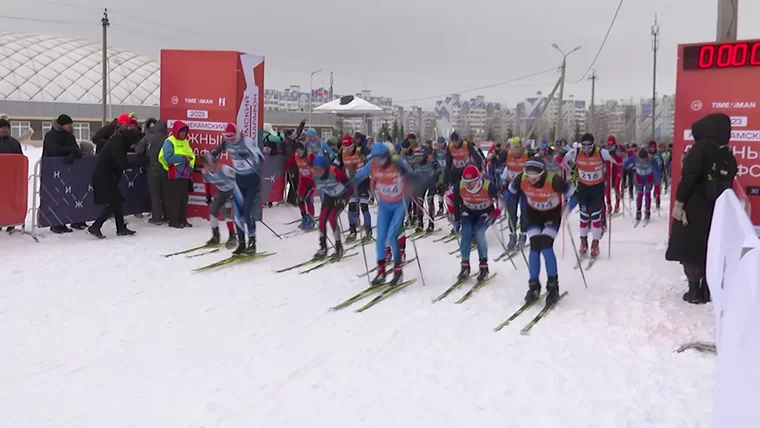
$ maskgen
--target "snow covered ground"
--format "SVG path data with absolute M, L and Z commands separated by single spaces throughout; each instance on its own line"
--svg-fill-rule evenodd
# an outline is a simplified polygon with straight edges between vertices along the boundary
M 612 259 L 608 260 L 606 236 L 602 244 L 603 256 L 586 274 L 590 289 L 584 288 L 567 238 L 564 258 L 560 260 L 560 288 L 571 293 L 525 337 L 518 332 L 539 309 L 535 308 L 498 333 L 491 330 L 519 307 L 527 287 L 527 266 L 517 257 L 518 272 L 507 262 L 491 263 L 498 277 L 461 306 L 453 303 L 463 290 L 434 305 L 430 301 L 451 284 L 458 270 L 458 259 L 446 253 L 456 245 L 417 241 L 427 286 L 417 283 L 363 313 L 354 313 L 355 307 L 336 312 L 327 310 L 368 285 L 354 275 L 365 270 L 361 255 L 303 276 L 296 271 L 276 275 L 273 270 L 305 260 L 317 249 L 315 233 L 280 241 L 261 227 L 259 248 L 278 252 L 273 257 L 212 272 L 193 274 L 190 270 L 224 257 L 223 253 L 196 258 L 165 258 L 160 255 L 197 246 L 209 237 L 208 223 L 194 219 L 195 229 L 178 231 L 149 225 L 146 219 L 128 219 L 138 236 L 116 239 L 113 223 L 105 225 L 106 240 L 96 241 L 80 232 L 60 236 L 48 235 L 37 244 L 27 237 L 1 235 L 0 340 L 0 427 L 557 427 L 709 427 L 715 370 L 714 357 L 693 352 L 673 353 L 679 345 L 694 340 L 713 340 L 711 306 L 690 306 L 680 299 L 685 287 L 680 266 L 664 261 L 667 226 L 666 208 L 647 228 L 633 228 L 629 217 L 615 219 L 612 226 Z M 284 223 L 298 217 L 296 208 L 280 207 L 265 210 L 265 221 L 281 233 L 290 230 Z M 499 254 L 497 241 L 489 231 L 491 260 Z M 420 277 L 415 264 L 406 267 L 406 278 Z M 374 247 L 368 247 L 369 264 L 373 265 Z M 555 246 L 561 254 L 562 238 Z

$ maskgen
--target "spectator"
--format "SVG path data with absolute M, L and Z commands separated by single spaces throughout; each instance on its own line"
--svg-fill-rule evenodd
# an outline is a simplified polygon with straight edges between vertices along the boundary
M 130 122 L 128 128 L 131 132 L 124 134 L 123 135 L 128 139 L 125 143 L 127 147 L 128 152 L 134 153 L 137 145 L 140 142 L 144 135 L 136 118 L 130 116 Z
M 673 219 L 666 257 L 667 260 L 681 262 L 688 280 L 688 291 L 683 296 L 684 301 L 694 304 L 710 302 L 709 288 L 705 278 L 707 247 L 710 228 L 716 200 L 724 190 L 731 188 L 737 169 L 736 160 L 729 145 L 731 134 L 731 119 L 723 113 L 714 113 L 706 116 L 692 124 L 691 128 L 695 141 L 692 147 L 684 157 L 680 181 L 675 196 L 675 201 L 672 211 Z
M 123 212 L 123 204 L 124 198 L 119 188 L 119 184 L 124 170 L 130 167 L 127 155 L 128 141 L 132 140 L 138 132 L 130 123 L 129 115 L 123 114 L 117 120 L 117 131 L 102 148 L 98 158 L 98 162 L 92 176 L 93 195 L 95 204 L 105 206 L 95 222 L 87 230 L 87 234 L 101 239 L 106 237 L 100 232 L 104 223 L 112 214 L 115 220 L 118 236 L 130 236 L 136 233 L 128 229 L 125 224 Z
M 106 125 L 100 128 L 93 136 L 91 140 L 93 144 L 95 144 L 96 148 L 95 153 L 99 154 L 105 145 L 114 134 L 115 134 L 117 125 L 117 119 L 114 119 L 113 121 Z
M 76 140 L 72 132 L 73 122 L 72 118 L 65 114 L 61 114 L 57 119 L 52 122 L 51 129 L 44 135 L 42 158 L 57 157 L 65 157 L 64 162 L 68 164 L 73 163 L 74 159 L 80 159 L 82 155 Z M 73 232 L 64 224 L 51 226 L 51 232 L 59 234 Z M 71 227 L 78 230 L 83 230 L 87 227 L 86 223 L 72 223 Z
M 190 188 L 192 187 L 191 176 L 195 163 L 195 155 L 187 139 L 188 129 L 187 125 L 180 120 L 173 123 L 172 134 L 165 140 L 157 158 L 168 175 L 168 187 L 166 204 L 169 226 L 173 228 L 193 227 L 187 220 L 187 206 Z
M 0 119 L 0 154 L 23 154 L 20 142 L 10 135 L 10 124 L 8 120 L 4 119 Z
M 167 136 L 167 124 L 163 121 L 157 121 L 149 119 L 146 123 L 146 134 L 140 141 L 134 151 L 139 154 L 144 155 L 148 158 L 147 179 L 148 191 L 150 196 L 151 206 L 151 217 L 148 222 L 155 225 L 160 225 L 167 221 L 167 196 L 169 179 L 166 171 L 159 161 L 159 153 L 162 149 Z

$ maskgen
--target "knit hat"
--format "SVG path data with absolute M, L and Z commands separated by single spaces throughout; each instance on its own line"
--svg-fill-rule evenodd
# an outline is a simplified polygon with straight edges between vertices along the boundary
M 129 125 L 131 121 L 131 119 L 128 114 L 125 113 L 118 116 L 117 120 L 117 124 L 120 125 Z M 60 121 L 60 117 L 59 120 L 59 124 L 61 124 Z
M 136 118 L 131 118 L 129 124 L 132 126 L 139 127 L 139 123 Z
M 460 140 L 459 135 L 456 131 L 454 132 L 452 132 L 450 136 L 450 141 L 458 141 Z
M 408 133 L 410 134 L 407 134 L 406 139 L 416 139 L 416 135 L 412 133 Z
M 480 171 L 473 165 L 469 165 L 464 168 L 461 178 L 463 182 L 471 182 L 476 180 L 480 178 Z
M 518 148 L 522 146 L 522 143 L 520 137 L 514 137 L 510 140 L 509 144 L 511 148 Z
M 638 157 L 643 159 L 647 158 L 649 154 L 646 148 L 642 148 L 639 152 L 638 155 Z
M 648 145 L 649 148 L 655 148 L 657 147 L 657 143 L 653 140 L 649 142 Z
M 223 134 L 225 138 L 230 139 L 235 138 L 237 135 L 237 129 L 235 124 L 233 123 L 228 123 L 225 128 Z
M 595 144 L 594 143 L 594 137 L 593 135 L 589 133 L 584 133 L 586 134 L 583 134 L 580 141 L 582 146 L 586 146 Z
M 353 144 L 353 138 L 349 135 L 345 135 L 342 140 L 340 144 L 344 147 L 351 147 Z
M 525 171 L 530 173 L 539 174 L 545 172 L 545 162 L 539 157 L 535 157 L 535 156 L 526 161 L 525 167 Z
M 64 125 L 73 124 L 73 121 L 71 117 L 65 114 L 61 114 L 57 119 L 56 122 L 60 125 Z
M 437 136 L 437 142 L 438 144 L 442 144 L 445 143 L 445 138 L 443 136 L 439 136 L 438 138 Z
M 0 119 L 0 128 L 10 127 L 10 124 L 8 120 L 6 119 Z

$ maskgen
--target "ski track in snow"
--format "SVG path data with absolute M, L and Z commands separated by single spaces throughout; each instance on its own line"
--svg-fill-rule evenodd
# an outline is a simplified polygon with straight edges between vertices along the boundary
M 106 240 L 94 240 L 79 232 L 61 236 L 49 235 L 38 244 L 23 236 L 0 236 L 5 275 L 0 291 L 0 426 L 113 427 L 594 427 L 709 427 L 715 370 L 714 356 L 692 352 L 674 354 L 676 347 L 693 340 L 713 340 L 712 306 L 692 306 L 680 300 L 686 286 L 679 265 L 664 261 L 668 210 L 663 206 L 662 218 L 655 213 L 649 227 L 633 229 L 630 216 L 614 218 L 612 260 L 608 260 L 606 235 L 601 244 L 602 256 L 586 274 L 590 289 L 585 291 L 567 238 L 565 256 L 561 259 L 562 237 L 555 244 L 560 260 L 560 288 L 571 293 L 525 337 L 518 332 L 540 309 L 532 308 L 498 334 L 491 329 L 517 310 L 527 289 L 527 270 L 521 255 L 514 258 L 518 271 L 508 262 L 489 262 L 497 277 L 460 306 L 454 303 L 474 282 L 434 305 L 429 302 L 453 282 L 458 270 L 458 257 L 445 254 L 457 245 L 431 242 L 433 238 L 417 241 L 427 286 L 423 288 L 415 262 L 405 268 L 406 279 L 418 278 L 416 283 L 360 315 L 354 312 L 362 302 L 335 313 L 327 309 L 367 287 L 367 279 L 354 276 L 365 269 L 361 255 L 303 276 L 298 270 L 276 275 L 272 271 L 310 258 L 317 246 L 316 233 L 279 241 L 261 226 L 259 248 L 279 253 L 269 258 L 212 272 L 193 274 L 189 270 L 223 258 L 226 252 L 192 259 L 181 256 L 166 259 L 160 255 L 198 245 L 209 237 L 208 223 L 194 219 L 195 229 L 178 231 L 150 226 L 145 219 L 127 219 L 139 235 L 132 238 L 116 238 L 113 223 L 105 224 Z M 281 224 L 298 216 L 295 208 L 279 207 L 265 210 L 265 221 L 282 233 L 294 227 Z M 500 253 L 495 237 L 488 232 L 490 260 Z M 374 244 L 366 247 L 370 267 L 374 266 Z M 571 222 L 577 241 L 577 218 Z M 415 254 L 410 242 L 406 254 Z

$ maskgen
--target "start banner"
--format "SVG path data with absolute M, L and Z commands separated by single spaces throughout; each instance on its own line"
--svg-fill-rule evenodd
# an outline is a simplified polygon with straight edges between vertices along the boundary
M 222 135 L 227 123 L 235 123 L 239 131 L 262 145 L 261 132 L 263 121 L 264 57 L 231 51 L 161 50 L 161 95 L 160 116 L 171 127 L 178 119 L 188 125 L 190 143 L 198 157 L 216 148 L 222 142 Z M 194 190 L 189 199 L 188 215 L 194 217 L 208 217 L 208 207 L 205 202 L 204 188 L 200 174 L 193 174 Z M 219 156 L 223 163 L 231 164 L 227 152 Z M 266 180 L 262 180 L 262 186 L 266 186 Z

